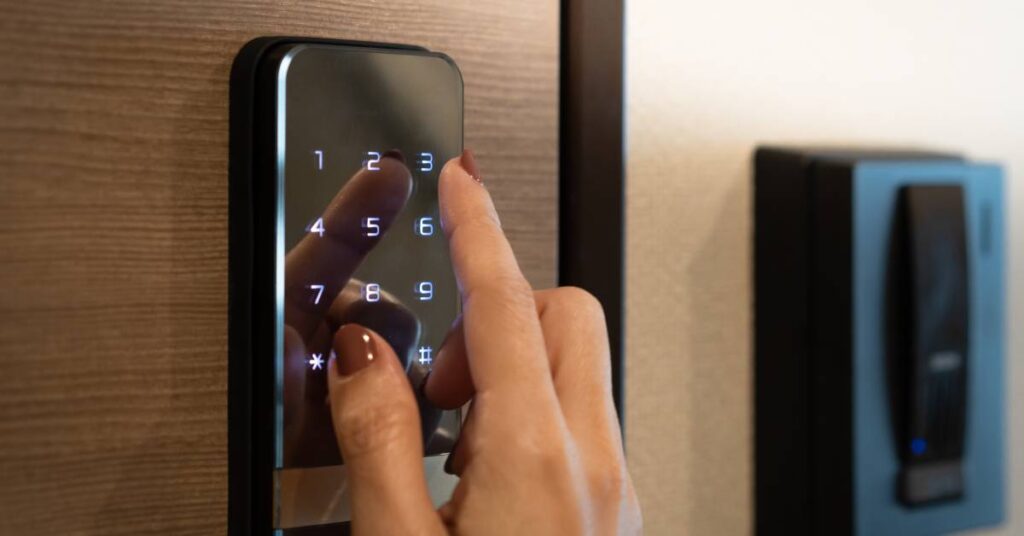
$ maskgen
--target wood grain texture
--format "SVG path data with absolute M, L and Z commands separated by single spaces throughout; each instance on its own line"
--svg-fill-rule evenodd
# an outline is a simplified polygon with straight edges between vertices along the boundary
M 0 534 L 217 534 L 226 532 L 227 205 L 228 75 L 233 55 L 244 42 L 257 35 L 288 34 L 415 43 L 448 53 L 461 65 L 466 81 L 466 141 L 476 152 L 524 270 L 535 285 L 551 285 L 555 278 L 557 115 L 557 4 L 540 0 L 337 2 L 36 1 L 0 0 L 0 198 Z

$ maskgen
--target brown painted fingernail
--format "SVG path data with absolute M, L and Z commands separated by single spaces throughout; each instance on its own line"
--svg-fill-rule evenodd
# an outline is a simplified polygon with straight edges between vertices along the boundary
M 334 338 L 334 347 L 337 357 L 336 369 L 339 375 L 346 376 L 354 374 L 369 365 L 377 356 L 377 351 L 375 339 L 366 328 L 356 324 L 346 324 L 339 329 Z
M 387 158 L 392 158 L 397 160 L 404 164 L 406 163 L 403 153 L 397 149 L 391 149 L 382 154 L 382 157 Z
M 463 168 L 473 179 L 482 184 L 483 181 L 476 163 L 475 158 L 470 150 L 466 149 L 462 153 L 460 157 L 460 163 Z

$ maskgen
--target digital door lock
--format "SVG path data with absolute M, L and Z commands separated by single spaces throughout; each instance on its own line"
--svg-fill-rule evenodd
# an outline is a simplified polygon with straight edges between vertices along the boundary
M 462 152 L 462 78 L 449 57 L 417 47 L 271 36 L 252 41 L 240 51 L 232 71 L 231 97 L 229 505 L 231 534 L 335 534 L 349 517 L 344 466 L 331 425 L 325 377 L 333 332 L 345 323 L 359 323 L 382 334 L 403 362 L 414 388 L 424 379 L 460 305 L 445 238 L 440 229 L 437 185 L 441 164 Z M 459 411 L 439 411 L 419 396 L 428 483 L 438 498 L 446 498 L 456 480 L 441 470 L 461 426 Z

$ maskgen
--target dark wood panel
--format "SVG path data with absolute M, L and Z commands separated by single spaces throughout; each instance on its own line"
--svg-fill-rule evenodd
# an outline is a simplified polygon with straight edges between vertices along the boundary
M 551 285 L 555 276 L 557 117 L 557 3 L 538 0 L 351 2 L 98 2 L 1 0 L 0 5 L 0 199 L 0 534 L 216 534 L 226 529 L 227 76 L 235 51 L 256 35 L 289 34 L 416 43 L 451 54 L 466 75 L 466 145 L 475 148 L 525 272 L 537 286 Z

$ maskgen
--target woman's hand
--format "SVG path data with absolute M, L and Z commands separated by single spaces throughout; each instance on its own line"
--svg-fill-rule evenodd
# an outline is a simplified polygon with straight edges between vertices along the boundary
M 446 164 L 439 184 L 442 218 L 463 302 L 463 313 L 438 352 L 435 368 L 424 388 L 427 398 L 440 407 L 453 408 L 472 401 L 469 415 L 447 468 L 462 477 L 450 501 L 435 512 L 424 480 L 422 440 L 414 395 L 392 348 L 373 331 L 353 323 L 342 327 L 334 336 L 335 359 L 330 363 L 328 384 L 334 428 L 350 477 L 354 533 L 361 534 L 438 534 L 448 532 L 483 534 L 534 534 L 639 533 L 641 525 L 640 511 L 626 468 L 617 419 L 611 397 L 608 341 L 601 307 L 593 297 L 580 289 L 562 288 L 534 292 L 520 271 L 487 191 L 481 184 L 470 154 Z

